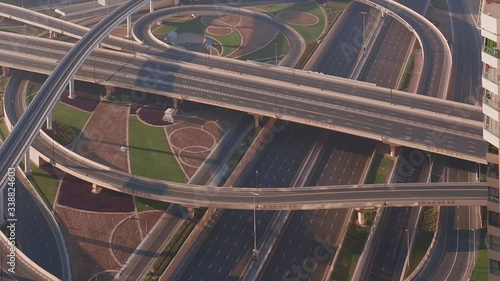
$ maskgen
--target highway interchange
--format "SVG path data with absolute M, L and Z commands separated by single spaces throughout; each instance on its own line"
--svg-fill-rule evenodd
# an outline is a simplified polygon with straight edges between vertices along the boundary
M 249 183 L 248 186 L 252 186 L 255 184 L 253 183 Z M 301 212 L 300 210 L 299 212 L 295 212 L 296 214 L 300 214 Z M 274 185 L 276 186 L 280 186 L 279 183 L 278 185 Z M 284 182 L 284 179 L 281 181 Z M 31 50 L 29 51 L 33 51 L 35 50 Z M 246 240 L 248 241 L 251 239 Z M 102 76 L 105 77 L 105 75 Z M 265 280 L 267 279 L 262 279 Z M 27 44 L 25 45 L 27 46 Z M 232 210 L 231 212 L 233 212 Z M 268 274 L 270 274 L 269 272 Z M 26 47 L 26 48 L 27 48 L 28 47 Z M 96 64 L 97 66 L 97 63 Z M 294 124 L 294 126 L 295 126 L 295 125 Z M 280 170 L 281 170 L 281 169 L 280 168 Z M 251 174 L 251 173 L 250 172 L 250 174 Z M 331 178 L 330 179 L 331 181 Z M 327 182 L 327 184 L 328 184 L 328 183 Z M 311 213 L 312 213 L 312 212 L 311 211 Z M 286 240 L 286 239 L 285 238 L 285 240 Z M 291 240 L 290 239 L 290 241 L 291 241 Z M 248 245 L 247 244 L 247 246 L 248 246 Z M 209 266 L 210 268 L 210 265 Z M 200 280 L 201 280 L 201 279 L 200 278 Z

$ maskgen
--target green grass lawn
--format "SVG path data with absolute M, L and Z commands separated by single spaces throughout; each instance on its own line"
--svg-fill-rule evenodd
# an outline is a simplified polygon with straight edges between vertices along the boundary
M 232 30 L 234 31 L 227 35 L 219 36 L 213 35 L 205 32 L 205 35 L 209 36 L 218 41 L 222 44 L 223 48 L 223 51 L 222 56 L 226 56 L 238 49 L 241 44 L 242 40 L 240 35 L 238 31 Z
M 190 33 L 201 34 L 205 36 L 209 36 L 218 41 L 224 48 L 222 56 L 226 56 L 235 51 L 240 45 L 242 41 L 240 34 L 238 32 L 234 31 L 229 34 L 220 36 L 207 33 L 206 30 L 207 26 L 202 23 L 201 18 L 203 17 L 198 17 L 184 22 L 164 21 L 164 25 L 161 26 L 154 30 L 153 34 L 158 38 L 163 38 L 167 34 L 174 31 L 178 33 Z
M 377 154 L 375 158 L 368 174 L 366 182 L 368 184 L 378 184 L 382 183 L 387 182 L 389 176 L 394 164 L 394 160 L 388 157 L 385 157 L 381 155 Z
M 275 15 L 277 15 L 282 12 L 296 11 L 297 12 L 306 12 L 314 15 L 319 18 L 319 23 L 309 26 L 305 26 L 290 24 L 290 26 L 294 29 L 303 37 L 307 44 L 311 43 L 320 37 L 323 33 L 325 27 L 326 21 L 325 17 L 320 7 L 314 2 L 309 2 L 304 4 L 284 5 L 277 5 L 275 6 L 271 5 L 260 7 L 262 9 Z
M 417 234 L 414 246 L 411 253 L 410 262 L 410 266 L 409 270 L 406 271 L 406 276 L 407 276 L 413 272 L 421 261 L 422 259 L 425 255 L 429 247 L 431 242 L 434 235 L 434 232 L 424 232 L 422 231 Z
M 484 235 L 486 231 L 484 230 L 483 229 L 481 236 L 479 249 L 475 265 L 473 273 L 474 279 L 476 281 L 487 281 L 488 279 L 488 264 L 489 260 L 488 255 L 488 251 L 486 246 L 484 242 Z
M 58 179 L 51 176 L 44 171 L 37 167 L 32 163 L 31 167 L 32 173 L 27 176 L 39 194 L 50 209 L 52 209 L 55 200 L 58 187 L 59 183 Z
M 369 233 L 369 228 L 363 228 L 359 226 L 354 223 L 351 223 L 347 232 L 343 246 L 340 253 L 339 258 L 333 272 L 333 280 L 349 280 L 351 279 L 358 260 L 362 252 L 367 238 Z
M 412 53 L 409 58 L 402 77 L 400 84 L 398 88 L 399 90 L 403 90 L 407 88 L 408 87 L 411 80 L 411 78 L 413 70 L 414 62 L 414 57 Z
M 157 127 L 153 127 L 146 125 L 140 121 L 135 116 L 131 116 L 129 120 L 129 141 L 132 172 L 135 174 L 147 177 L 177 182 L 186 182 L 187 180 L 171 151 L 163 128 Z
M 42 83 L 37 82 L 29 81 L 27 87 L 26 96 L 27 100 L 27 104 L 28 106 L 36 95 L 37 91 L 38 92 L 42 85 Z
M 135 197 L 136 207 L 138 212 L 149 210 L 159 210 L 163 211 L 163 210 L 167 209 L 170 204 L 166 202 L 157 201 L 145 198 Z
M 3 140 L 5 140 L 8 136 L 10 133 L 4 120 L 3 119 L 0 123 L 0 138 Z
M 53 117 L 53 121 L 58 121 L 70 127 L 75 131 L 75 135 L 78 136 L 83 129 L 85 125 L 91 114 L 87 112 L 73 108 L 63 103 L 57 103 L 52 112 Z

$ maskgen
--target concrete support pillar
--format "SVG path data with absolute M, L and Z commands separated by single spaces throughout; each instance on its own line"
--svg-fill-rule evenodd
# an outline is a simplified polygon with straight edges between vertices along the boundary
M 154 11 L 154 5 L 153 0 L 151 0 L 150 3 L 150 13 L 153 13 Z
M 180 100 L 176 98 L 174 98 L 173 101 L 173 106 L 175 110 L 178 110 Z
M 51 111 L 47 117 L 47 121 L 46 119 L 47 124 L 47 128 L 48 130 L 52 130 L 52 113 Z
M 2 78 L 5 78 L 10 76 L 10 69 L 11 68 L 7 67 L 2 66 Z
M 54 31 L 49 31 L 49 39 L 56 39 L 57 35 L 58 34 Z
M 92 190 L 91 192 L 95 194 L 99 194 L 101 192 L 102 188 L 98 186 L 94 183 L 92 183 Z
M 364 225 L 365 223 L 365 216 L 363 212 L 361 211 L 363 210 L 357 209 L 356 209 L 358 216 L 358 224 L 360 225 Z
M 30 151 L 29 146 L 25 153 L 24 158 L 25 165 L 24 170 L 25 174 L 27 175 L 31 174 L 30 164 Z
M 260 128 L 260 124 L 261 116 L 257 115 L 254 115 L 254 122 L 255 122 L 254 124 L 255 128 Z
M 115 87 L 114 86 L 110 86 L 106 85 L 105 87 L 106 91 L 106 97 L 108 97 L 114 93 L 115 89 Z
M 71 80 L 70 78 L 69 85 L 69 96 L 67 96 L 71 99 L 74 99 L 75 97 L 75 91 L 74 82 L 74 78 L 72 78 Z
M 394 145 L 390 145 L 390 153 L 391 157 L 397 157 L 398 153 L 398 150 L 399 146 Z
M 188 212 L 188 215 L 190 219 L 194 219 L 195 215 L 196 208 L 190 207 L 187 208 Z
M 130 38 L 131 36 L 131 17 L 130 14 L 127 18 L 127 31 L 126 38 Z

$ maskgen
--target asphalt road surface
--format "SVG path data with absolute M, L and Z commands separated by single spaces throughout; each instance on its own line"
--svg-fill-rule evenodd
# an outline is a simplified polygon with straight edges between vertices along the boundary
M 238 280 L 244 268 L 250 259 L 253 246 L 253 211 L 244 211 L 228 210 L 223 212 L 213 228 L 177 280 L 202 281 Z M 318 134 L 318 130 L 306 126 L 289 123 L 282 132 L 276 134 L 273 141 L 267 146 L 255 164 L 248 171 L 247 175 L 243 181 L 243 186 L 257 186 L 255 171 L 259 170 L 258 187 L 280 186 L 289 187 L 314 139 L 309 136 Z M 262 237 L 275 213 L 274 211 L 257 211 L 257 240 L 259 244 Z
M 436 242 L 436 246 L 425 266 L 413 280 L 420 281 L 424 281 L 431 280 L 435 281 L 452 280 L 467 280 L 471 275 L 475 260 L 477 247 L 480 235 L 477 229 L 480 227 L 478 222 L 479 216 L 479 207 L 441 207 L 439 217 L 439 230 Z M 448 159 L 446 175 L 447 181 L 453 182 L 464 181 L 475 181 L 477 164 L 465 161 L 458 161 L 455 159 Z
M 460 102 L 480 105 L 482 96 L 481 81 L 482 64 L 481 59 L 481 39 L 479 31 L 475 25 L 473 18 L 464 0 L 455 0 L 451 1 L 447 1 L 451 13 L 451 17 L 453 28 L 453 41 L 451 45 L 453 53 L 453 66 L 454 74 L 450 89 L 452 94 L 452 99 Z
M 384 210 L 376 230 L 374 243 L 365 265 L 362 271 L 361 280 L 385 281 L 398 280 L 401 276 L 404 264 L 407 254 L 408 232 L 411 232 L 411 224 L 414 208 L 388 208 Z M 424 152 L 416 150 L 407 150 L 401 153 L 397 169 L 392 182 L 426 182 L 429 170 L 429 158 Z
M 328 270 L 340 242 L 340 233 L 349 221 L 347 217 L 348 209 L 334 209 L 330 210 L 296 211 L 292 213 L 285 230 L 260 276 L 260 280 L 304 280 L 323 280 Z M 316 166 L 308 185 L 313 185 L 355 184 L 359 183 L 370 156 L 374 148 L 375 142 L 347 135 L 331 132 L 329 141 L 322 156 Z
M 321 58 L 321 62 L 314 71 L 330 75 L 341 77 L 348 78 L 354 67 L 363 45 L 363 15 L 360 13 L 368 13 L 365 19 L 365 26 L 367 35 L 371 31 L 375 18 L 379 15 L 379 11 L 361 3 L 357 2 L 353 2 L 348 9 L 344 11 L 343 19 L 338 25 L 337 29 L 329 42 L 330 46 L 326 48 Z

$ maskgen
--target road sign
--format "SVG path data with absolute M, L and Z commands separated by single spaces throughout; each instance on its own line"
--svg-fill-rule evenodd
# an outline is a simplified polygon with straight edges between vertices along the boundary
M 206 44 L 206 48 L 209 49 L 212 47 L 212 42 L 211 38 L 207 38 Z

